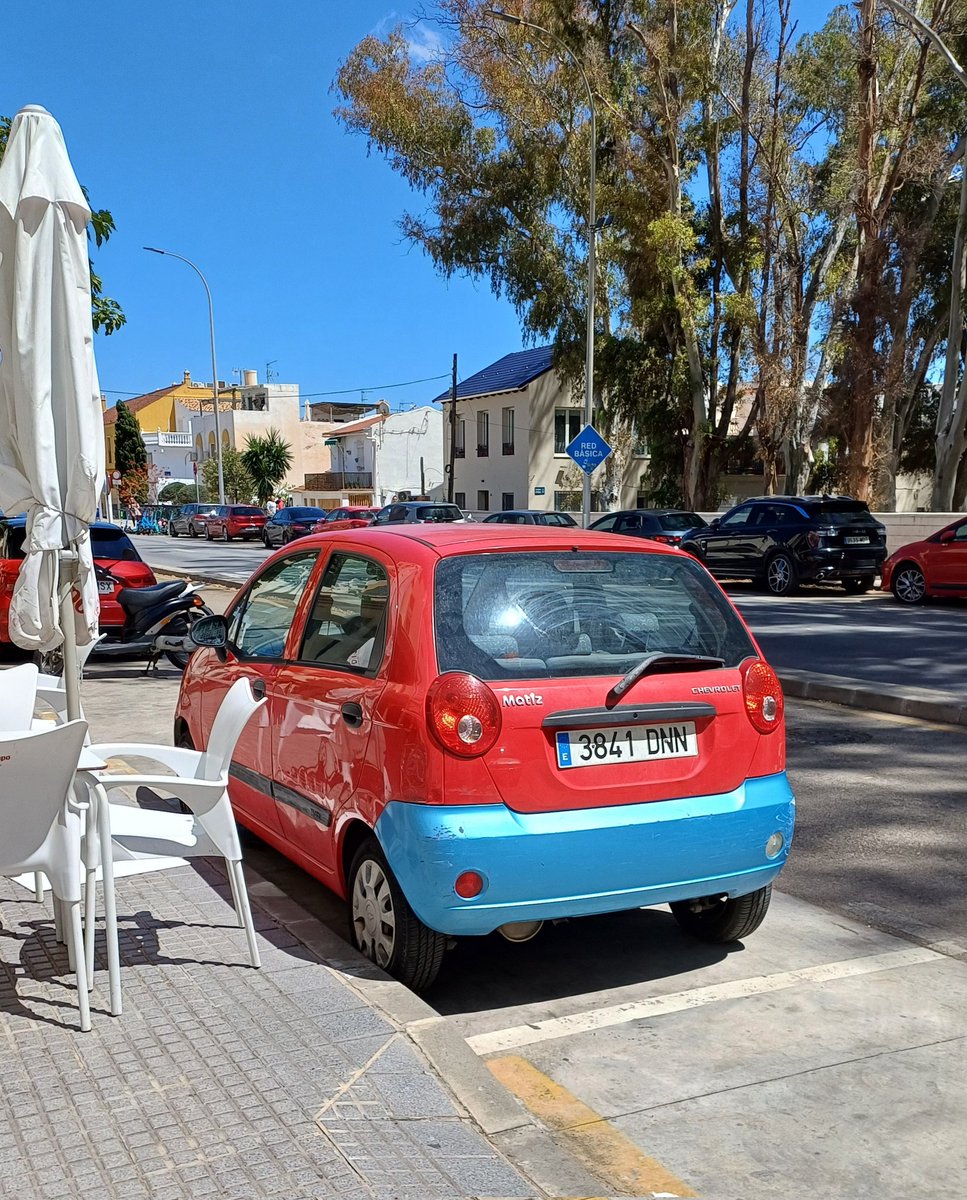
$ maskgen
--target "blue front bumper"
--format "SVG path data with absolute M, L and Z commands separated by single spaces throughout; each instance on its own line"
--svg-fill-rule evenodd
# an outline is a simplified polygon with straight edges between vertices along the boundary
M 785 773 L 748 780 L 732 792 L 693 798 L 539 814 L 520 814 L 503 805 L 435 806 L 390 802 L 377 822 L 376 833 L 392 869 L 417 917 L 432 929 L 452 935 L 484 935 L 509 922 L 584 916 L 718 894 L 741 895 L 765 886 L 777 876 L 788 855 L 794 824 L 794 800 Z M 453 889 L 458 874 L 469 869 L 477 872 L 486 880 L 483 892 L 472 900 L 461 899 Z M 784 837 L 783 849 L 771 860 L 765 853 L 766 841 L 777 831 Z

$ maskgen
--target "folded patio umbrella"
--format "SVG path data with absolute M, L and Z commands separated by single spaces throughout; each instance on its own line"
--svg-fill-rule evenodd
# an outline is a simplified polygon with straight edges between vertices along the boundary
M 27 513 L 25 553 L 11 605 L 9 623 L 11 639 L 25 649 L 47 651 L 65 643 L 65 666 L 76 657 L 72 650 L 98 636 L 98 600 L 89 533 L 104 476 L 103 424 L 93 348 L 90 272 L 86 228 L 92 213 L 71 167 L 61 129 L 52 116 L 40 106 L 27 106 L 15 116 L 0 169 L 0 506 L 6 514 Z M 73 604 L 61 581 L 75 579 Z

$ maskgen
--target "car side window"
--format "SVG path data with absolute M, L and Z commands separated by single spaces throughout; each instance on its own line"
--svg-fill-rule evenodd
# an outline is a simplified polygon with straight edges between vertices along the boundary
M 964 522 L 955 530 L 954 539 L 956 541 L 967 541 L 967 522 Z
M 288 557 L 274 564 L 255 580 L 240 604 L 233 610 L 229 623 L 228 639 L 241 656 L 268 659 L 281 659 L 296 610 L 318 557 L 317 552 L 303 552 Z
M 751 506 L 744 506 L 729 514 L 720 521 L 720 527 L 734 529 L 744 526 L 748 523 L 752 510 Z
M 379 563 L 353 554 L 338 553 L 333 555 L 325 570 L 313 603 L 299 655 L 300 661 L 337 669 L 376 672 L 382 660 L 385 638 L 389 583 L 385 570 Z
M 615 528 L 615 532 L 631 532 L 642 529 L 644 523 L 640 515 L 636 514 L 628 514 L 618 519 Z
M 617 517 L 614 515 L 610 515 L 594 523 L 593 528 L 599 531 L 613 531 Z

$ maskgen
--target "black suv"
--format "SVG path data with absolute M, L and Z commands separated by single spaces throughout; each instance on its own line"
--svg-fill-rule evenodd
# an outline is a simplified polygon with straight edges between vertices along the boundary
M 410 501 L 391 503 L 379 511 L 372 522 L 375 527 L 393 523 L 444 523 L 465 521 L 463 513 L 456 505 L 440 502 L 419 502 Z
M 776 496 L 747 500 L 712 521 L 708 527 L 691 530 L 682 540 L 681 547 L 696 556 L 718 578 L 752 578 L 776 596 L 790 595 L 801 582 L 839 581 L 849 593 L 861 593 L 871 588 L 887 553 L 885 527 L 875 520 L 864 502 L 841 496 L 817 496 L 795 497 Z

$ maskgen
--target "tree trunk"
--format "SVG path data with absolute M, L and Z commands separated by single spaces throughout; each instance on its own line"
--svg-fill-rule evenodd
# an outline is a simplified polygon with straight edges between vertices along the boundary
M 958 388 L 958 376 L 961 370 L 961 349 L 964 327 L 964 291 L 967 284 L 967 262 L 964 257 L 967 244 L 967 160 L 962 169 L 959 209 L 951 265 L 951 288 L 946 363 L 937 420 L 936 461 L 932 500 L 933 511 L 951 511 L 958 473 L 964 450 L 964 436 L 967 410 L 962 379 Z

